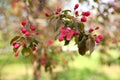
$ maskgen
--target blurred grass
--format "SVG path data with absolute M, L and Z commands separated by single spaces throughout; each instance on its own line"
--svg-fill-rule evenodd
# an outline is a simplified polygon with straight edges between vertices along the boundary
M 120 75 L 120 66 L 116 65 L 109 66 L 111 67 L 105 65 L 101 65 L 98 59 L 99 59 L 99 55 L 97 51 L 95 52 L 90 56 L 92 57 L 79 56 L 78 55 L 74 61 L 70 61 L 69 63 L 69 67 L 68 69 L 64 69 L 60 66 L 58 66 L 58 67 L 54 69 L 54 73 L 56 76 L 55 75 L 55 80 L 120 80 L 119 73 Z M 30 63 L 29 59 L 20 55 L 19 57 L 15 58 L 12 53 L 10 54 L 0 54 L 0 80 L 33 80 L 33 73 L 32 68 L 33 68 L 31 63 Z M 42 80 L 50 80 L 50 75 L 48 73 L 44 72 L 42 72 Z M 114 50 L 113 53 L 115 53 Z
M 74 69 L 66 70 L 65 72 L 59 73 L 58 72 L 58 77 L 57 75 L 56 80 L 110 80 L 105 74 L 101 73 L 99 73 L 96 71 L 91 70 L 87 68 L 82 69 L 81 70 L 79 69 Z

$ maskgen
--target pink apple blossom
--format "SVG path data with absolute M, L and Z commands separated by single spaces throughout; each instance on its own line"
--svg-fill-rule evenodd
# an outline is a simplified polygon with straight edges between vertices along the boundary
M 69 40 L 67 41 L 71 40 L 71 38 L 74 34 L 74 32 L 71 28 L 67 27 L 62 27 L 60 31 L 59 40 L 59 41 L 63 41 L 65 37 L 67 39 L 65 40 Z

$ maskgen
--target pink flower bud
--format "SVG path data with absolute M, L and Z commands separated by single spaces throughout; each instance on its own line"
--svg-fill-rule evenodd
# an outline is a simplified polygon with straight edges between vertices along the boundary
M 95 40 L 96 43 L 100 43 L 100 39 L 97 37 Z
M 75 11 L 75 15 L 78 16 L 79 16 L 79 12 L 77 11 Z
M 59 12 L 63 9 L 60 8 L 58 8 L 57 11 Z
M 94 28 L 96 29 L 94 30 L 97 30 L 101 27 L 98 26 Z
M 73 36 L 79 35 L 80 33 L 81 32 L 78 31 L 74 32 Z
M 52 40 L 48 40 L 48 44 L 51 45 L 55 42 Z
M 37 35 L 39 35 L 39 33 L 37 32 L 34 33 Z
M 51 15 L 49 13 L 45 13 L 45 16 L 48 17 Z
M 58 40 L 61 41 L 65 40 L 64 39 L 64 37 L 63 36 L 59 36 Z
M 24 26 L 26 25 L 26 20 L 22 20 L 21 24 Z
M 34 27 L 36 26 L 31 25 L 30 28 L 33 32 L 36 28 Z
M 82 15 L 85 16 L 90 16 L 90 12 L 88 11 L 84 12 L 82 12 Z
M 26 33 L 27 31 L 27 29 L 25 28 L 23 28 L 21 29 L 22 33 Z
M 87 19 L 84 15 L 81 19 L 81 22 L 86 22 L 87 20 Z
M 35 45 L 33 48 L 33 51 L 36 51 L 37 49 L 37 47 Z
M 13 42 L 12 45 L 15 46 L 15 44 L 18 42 Z
M 97 36 L 99 37 L 98 38 L 101 40 L 103 39 L 103 35 L 101 34 Z
M 18 57 L 19 53 L 17 52 L 15 52 L 14 55 L 16 57 Z
M 59 14 L 58 10 L 57 12 L 56 10 L 55 14 Z
M 94 28 L 90 28 L 89 31 L 89 33 L 92 33 L 94 30 Z
M 75 11 L 79 6 L 79 4 L 75 4 L 74 9 Z
M 40 62 L 40 63 L 43 67 L 45 64 L 45 59 L 42 59 Z
M 20 46 L 19 42 L 18 44 L 17 42 L 14 46 L 15 49 L 18 49 Z
M 28 32 L 25 32 L 25 36 L 30 36 L 30 32 L 26 31 Z

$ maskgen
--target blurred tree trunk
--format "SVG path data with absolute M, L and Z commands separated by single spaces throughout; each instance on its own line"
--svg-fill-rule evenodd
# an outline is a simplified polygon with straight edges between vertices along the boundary
M 55 76 L 54 76 L 52 68 L 51 69 L 50 67 L 49 72 L 51 76 L 51 80 L 55 80 Z
M 33 68 L 34 74 L 34 80 L 41 80 L 41 73 L 39 72 L 41 72 L 38 67 L 39 64 L 38 63 L 36 59 L 33 63 L 33 66 L 34 70 Z

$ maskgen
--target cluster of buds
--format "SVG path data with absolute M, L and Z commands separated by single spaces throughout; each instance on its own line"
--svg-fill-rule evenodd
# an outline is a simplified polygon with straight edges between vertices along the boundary
M 72 29 L 68 27 L 62 27 L 60 31 L 59 40 L 59 41 L 63 41 L 64 39 L 68 41 L 70 41 L 72 37 L 80 34 L 80 32 L 75 31 Z
M 97 43 L 101 43 L 100 42 L 103 38 L 103 36 L 104 35 L 100 34 L 95 38 L 95 42 Z
M 79 6 L 79 4 L 75 4 L 74 9 L 74 14 L 72 15 L 71 10 L 62 10 L 61 12 L 61 8 L 56 10 L 53 14 L 47 14 L 49 13 L 44 14 L 47 16 L 45 17 L 50 17 L 50 21 L 52 21 L 51 18 L 54 20 L 58 21 L 62 21 L 60 22 L 63 23 L 64 27 L 60 27 L 62 28 L 56 27 L 58 28 L 54 27 L 57 29 L 61 29 L 59 31 L 58 40 L 61 41 L 65 41 L 65 45 L 68 45 L 72 38 L 75 38 L 75 42 L 78 46 L 78 50 L 81 55 L 84 55 L 87 50 L 89 50 L 91 54 L 93 52 L 95 45 L 96 42 L 97 44 L 101 42 L 100 41 L 103 39 L 103 35 L 102 34 L 94 36 L 93 32 L 99 30 L 99 27 L 91 28 L 90 28 L 87 33 L 85 30 L 85 26 L 84 23 L 87 22 L 88 17 L 91 15 L 90 11 L 84 11 L 80 13 L 78 10 Z M 57 24 L 58 23 L 54 24 L 57 25 Z M 85 45 L 88 44 L 90 45 Z M 69 14 L 70 12 L 71 14 Z
M 32 25 L 31 24 L 28 30 L 27 25 L 27 21 L 26 20 L 23 20 L 22 19 L 21 24 L 23 27 L 21 29 L 21 33 L 24 34 L 24 39 L 20 38 L 22 37 L 16 37 L 18 38 L 15 37 L 16 40 L 12 39 L 14 40 L 12 43 L 14 50 L 15 51 L 14 56 L 16 56 L 16 58 L 19 54 L 18 49 L 21 47 L 26 47 L 26 42 L 25 38 L 26 38 L 30 37 L 33 32 L 35 34 L 33 35 L 38 35 L 38 32 L 36 32 L 36 27 Z M 37 48 L 36 44 L 33 44 L 31 48 L 32 51 L 36 51 L 37 49 Z
M 81 18 L 81 22 L 86 22 L 87 21 L 87 17 L 90 16 L 90 11 L 86 11 L 81 13 L 82 17 Z M 78 18 L 79 14 L 79 13 L 77 9 L 79 8 L 79 4 L 75 4 L 74 9 L 75 13 L 75 17 L 76 15 Z
M 28 31 L 26 27 L 27 23 L 26 20 L 22 20 L 21 25 L 22 23 L 23 27 L 21 30 L 22 33 L 26 35 L 24 36 L 30 36 L 30 34 L 31 34 L 29 30 Z M 31 31 L 35 31 L 36 29 L 36 27 L 32 25 L 29 26 L 31 27 L 29 27 Z M 35 32 L 35 35 L 38 35 L 38 32 Z
M 62 11 L 62 8 L 57 8 L 54 13 L 55 14 L 57 15 L 61 13 L 60 12 Z M 51 17 L 49 16 L 53 15 L 47 12 L 45 14 L 46 17 Z
M 81 22 L 86 22 L 87 21 L 87 17 L 90 16 L 90 12 L 88 11 L 84 12 L 82 12 L 82 15 Z
M 60 13 L 62 9 L 61 8 L 57 8 L 57 10 L 55 12 L 56 15 Z
M 99 42 L 103 39 L 103 35 L 101 34 L 97 35 L 95 35 L 95 42 L 97 43 L 101 43 Z M 90 34 L 95 31 L 100 29 L 98 25 L 97 27 L 93 28 L 91 27 L 88 31 Z
M 20 43 L 14 42 L 13 41 L 13 45 L 14 49 L 20 49 L 18 48 L 22 45 Z M 14 55 L 16 57 L 20 54 L 17 52 L 15 52 Z

